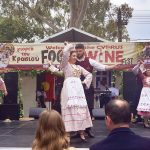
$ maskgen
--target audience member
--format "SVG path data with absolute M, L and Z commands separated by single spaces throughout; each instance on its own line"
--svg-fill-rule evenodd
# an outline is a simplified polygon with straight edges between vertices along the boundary
M 50 111 L 46 110 L 42 112 L 39 119 L 38 126 L 36 132 L 35 138 L 33 142 L 32 149 L 33 150 L 63 150 L 65 149 L 70 150 L 69 146 L 69 142 L 70 140 L 66 132 L 65 131 L 65 127 L 62 119 L 60 115 L 57 111 L 53 110 Z
M 136 134 L 130 130 L 129 125 L 131 121 L 131 113 L 129 103 L 128 105 L 127 101 L 116 99 L 117 100 L 113 100 L 108 103 L 105 108 L 105 113 L 106 115 L 105 120 L 106 126 L 110 132 L 110 134 L 103 140 L 95 144 L 90 147 L 90 150 L 149 150 L 150 148 L 150 139 L 145 137 L 142 137 Z

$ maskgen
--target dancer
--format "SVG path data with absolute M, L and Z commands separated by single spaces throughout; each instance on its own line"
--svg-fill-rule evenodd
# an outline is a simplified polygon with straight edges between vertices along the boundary
M 64 124 L 62 119 L 60 115 L 57 111 L 53 110 L 50 111 L 46 110 L 41 113 L 40 118 L 38 124 L 38 126 L 36 130 L 35 139 L 33 140 L 32 149 L 33 150 L 71 150 L 69 147 L 69 142 L 70 140 L 66 133 Z
M 6 97 L 8 93 L 6 87 L 5 83 L 1 77 L 0 78 L 0 91 L 2 91 L 2 92 Z
M 137 109 L 136 111 L 139 101 L 141 92 L 143 85 L 142 81 L 138 74 L 140 69 L 139 67 L 140 59 L 137 63 L 136 67 L 135 65 L 134 68 L 133 67 L 132 71 L 134 74 L 136 78 L 136 88 L 135 97 L 132 102 L 131 104 L 131 108 L 133 115 L 132 123 L 135 123 L 142 122 L 142 120 L 141 116 L 137 114 Z M 144 70 L 141 70 L 142 73 Z
M 77 54 L 77 58 L 76 65 L 78 65 L 82 67 L 88 71 L 88 72 L 92 73 L 93 71 L 93 69 L 100 71 L 105 71 L 109 70 L 114 69 L 118 66 L 117 65 L 113 65 L 109 66 L 108 65 L 104 65 L 90 58 L 85 56 L 85 49 L 83 44 L 77 44 L 75 47 Z M 92 83 L 89 88 L 84 88 L 84 90 L 88 106 L 91 117 L 93 116 L 92 114 L 92 110 L 94 107 L 94 87 Z M 86 130 L 86 134 L 87 133 L 89 137 L 93 138 L 94 136 L 95 135 L 91 132 L 91 128 L 87 128 Z M 56 73 L 60 73 L 60 71 L 58 71 L 58 69 L 53 66 L 51 67 L 50 65 L 49 69 L 51 72 Z M 81 76 L 81 81 L 85 80 L 84 79 L 84 76 Z M 78 138 L 78 135 L 77 136 Z
M 61 65 L 61 69 L 63 70 L 65 78 L 61 94 L 61 107 L 62 117 L 64 121 L 66 130 L 68 132 L 74 131 L 78 131 L 80 135 L 81 140 L 84 142 L 86 142 L 86 140 L 84 136 L 84 130 L 87 128 L 92 127 L 92 123 L 84 92 L 83 87 L 89 88 L 92 80 L 92 74 L 85 70 L 85 69 L 78 65 L 75 65 L 77 57 L 76 51 L 73 50 L 73 45 L 71 44 L 67 44 L 64 49 L 62 59 Z M 80 76 L 83 75 L 85 76 L 85 79 L 81 82 Z
M 77 44 L 75 47 L 77 54 L 77 60 L 76 65 L 79 65 L 91 73 L 93 72 L 93 68 L 94 69 L 98 71 L 106 71 L 114 69 L 118 66 L 116 65 L 110 65 L 112 66 L 105 65 L 94 60 L 90 58 L 85 56 L 85 48 L 83 44 Z M 89 88 L 84 88 L 84 90 L 87 102 L 91 117 L 93 116 L 92 111 L 94 107 L 94 87 L 92 83 Z M 94 136 L 95 135 L 91 132 L 91 128 L 87 128 L 89 129 L 86 129 L 86 133 L 87 133 L 89 137 L 93 138 Z M 82 75 L 81 80 L 84 80 L 84 78 Z
M 139 68 L 143 68 L 144 69 L 139 69 L 138 75 L 141 79 L 143 84 L 143 87 L 141 92 L 140 99 L 138 104 L 137 109 L 139 115 L 143 116 L 144 120 L 144 127 L 149 128 L 150 128 L 150 126 L 148 120 L 150 117 L 150 69 L 148 69 L 144 68 L 144 63 L 141 61 L 139 61 L 138 66 Z M 141 71 L 141 70 L 145 70 L 146 71 Z

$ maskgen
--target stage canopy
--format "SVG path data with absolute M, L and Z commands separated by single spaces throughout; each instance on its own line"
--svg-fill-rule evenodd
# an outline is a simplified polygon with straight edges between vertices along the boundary
M 62 42 L 66 41 L 73 42 L 110 42 L 104 39 L 89 33 L 72 27 L 73 28 L 70 28 L 61 32 L 55 34 L 44 39 L 38 42 Z

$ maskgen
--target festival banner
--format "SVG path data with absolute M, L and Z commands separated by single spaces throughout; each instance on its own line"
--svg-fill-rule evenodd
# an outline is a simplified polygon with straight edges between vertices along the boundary
M 0 69 L 4 69 L 29 70 L 33 70 L 31 69 L 37 70 L 46 69 L 42 67 L 45 65 L 43 64 L 47 64 L 47 62 L 51 60 L 52 61 L 54 65 L 59 65 L 61 61 L 61 53 L 64 48 L 64 43 L 11 43 L 1 43 L 0 46 Z M 99 42 L 91 43 L 93 42 L 90 42 L 86 43 L 81 43 L 85 45 L 85 55 L 103 64 L 110 65 L 116 64 L 120 64 L 119 70 L 123 67 L 128 69 L 132 67 L 136 64 L 138 59 L 143 59 L 146 64 L 150 64 L 150 42 L 141 42 L 137 43 L 127 42 L 120 42 L 116 43 L 110 42 L 102 42 L 104 43 Z M 78 43 L 73 43 L 74 45 Z

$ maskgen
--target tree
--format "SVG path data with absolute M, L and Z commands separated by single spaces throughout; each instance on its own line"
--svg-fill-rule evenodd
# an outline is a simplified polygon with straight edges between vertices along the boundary
M 87 10 L 88 14 L 87 12 L 84 21 L 83 19 L 82 29 L 93 34 L 101 37 L 108 40 L 112 41 L 116 41 L 118 38 L 117 20 L 117 16 L 118 8 L 114 5 L 108 0 L 91 0 L 89 4 L 89 6 Z M 122 28 L 123 38 L 128 39 L 129 37 L 126 27 L 127 26 L 123 26 Z M 127 10 L 126 14 L 129 14 L 127 20 L 132 16 L 132 13 L 133 9 L 129 7 L 128 12 Z M 124 9 L 124 5 L 128 6 L 129 5 L 125 4 L 121 6 L 121 10 Z
M 0 10 L 2 21 L 0 25 L 3 28 L 9 24 L 10 28 L 8 28 L 6 35 L 12 36 L 7 39 L 7 36 L 1 37 L 0 40 L 5 39 L 18 42 L 23 40 L 29 42 L 31 42 L 36 39 L 40 39 L 45 36 L 53 34 L 70 27 L 80 28 L 86 31 L 101 37 L 111 40 L 115 40 L 117 37 L 116 14 L 116 6 L 112 5 L 109 0 L 27 0 L 29 1 L 23 0 L 1 0 L 0 5 Z M 12 27 L 14 32 L 10 32 Z M 1 33 L 5 32 L 1 28 Z M 8 23 L 11 21 L 13 23 Z
M 122 35 L 123 31 L 123 30 L 125 27 L 126 24 L 127 26 L 129 18 L 132 17 L 132 13 L 133 9 L 132 8 L 127 5 L 129 4 L 124 3 L 126 4 L 122 4 L 117 10 L 117 20 L 118 34 L 118 41 L 121 42 L 122 42 L 123 37 L 123 33 Z
M 1 42 L 5 42 L 9 43 L 13 41 L 14 42 L 30 41 L 30 42 L 34 41 L 33 37 L 38 35 L 42 36 L 42 32 L 41 28 L 34 26 L 34 28 L 29 24 L 23 20 L 16 17 L 17 18 L 2 18 L 1 16 L 0 21 L 0 38 Z
M 80 28 L 81 25 L 83 21 L 84 17 L 86 13 L 87 7 L 88 9 L 88 4 L 89 0 L 68 0 L 68 1 L 70 5 L 70 27 L 73 27 Z
M 7 28 L 6 21 L 8 25 L 10 21 L 17 23 L 16 24 L 16 28 L 14 28 L 14 26 L 10 24 L 11 28 L 15 29 L 14 30 L 14 32 L 11 32 L 8 27 L 7 34 L 7 35 L 11 35 L 12 39 L 7 38 L 9 39 L 6 40 L 13 41 L 17 41 L 17 42 L 21 41 L 20 38 L 20 34 L 18 38 L 18 34 L 12 34 L 15 32 L 19 32 L 15 30 L 17 30 L 17 26 L 20 25 L 20 31 L 26 29 L 26 34 L 24 34 L 23 39 L 25 39 L 25 41 L 32 42 L 34 39 L 43 38 L 44 36 L 52 34 L 58 32 L 67 27 L 67 22 L 66 18 L 69 18 L 66 16 L 69 11 L 69 9 L 65 2 L 61 0 L 53 1 L 55 0 L 28 0 L 27 2 L 23 0 L 1 0 L 0 7 L 1 7 L 0 12 L 2 20 L 6 20 L 4 24 L 4 21 L 1 22 L 1 26 Z M 1 37 L 1 42 L 5 39 L 4 35 L 2 39 Z M 1 29 L 1 34 L 4 30 Z

